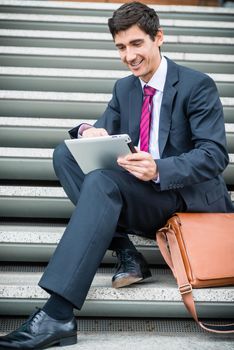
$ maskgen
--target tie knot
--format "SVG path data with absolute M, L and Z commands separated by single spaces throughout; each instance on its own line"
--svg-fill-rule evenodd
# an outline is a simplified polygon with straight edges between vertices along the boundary
M 153 96 L 155 94 L 156 90 L 157 89 L 152 88 L 154 87 L 148 86 L 145 85 L 144 88 L 144 96 Z

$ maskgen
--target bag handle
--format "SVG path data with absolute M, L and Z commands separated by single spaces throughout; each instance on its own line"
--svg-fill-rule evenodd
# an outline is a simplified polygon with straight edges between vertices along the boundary
M 207 331 L 215 333 L 234 333 L 234 323 L 230 324 L 223 325 L 218 325 L 203 323 L 198 320 L 197 314 L 193 297 L 191 284 L 189 282 L 180 250 L 178 243 L 173 231 L 170 227 L 165 227 L 157 232 L 156 239 L 161 252 L 166 262 L 171 269 L 177 281 L 179 291 L 182 297 L 184 303 L 187 309 L 190 313 L 194 319 L 201 327 Z M 169 244 L 169 249 L 167 248 Z

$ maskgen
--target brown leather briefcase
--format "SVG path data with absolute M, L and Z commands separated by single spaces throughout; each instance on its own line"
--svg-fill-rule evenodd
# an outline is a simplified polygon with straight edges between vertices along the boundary
M 159 248 L 165 260 L 171 269 L 177 281 L 178 287 L 185 305 L 197 323 L 205 330 L 217 333 L 234 333 L 234 324 L 222 325 L 215 325 L 205 324 L 199 321 L 197 315 L 192 294 L 192 288 L 212 287 L 234 285 L 234 213 L 177 213 L 169 219 L 165 227 L 157 231 L 156 238 Z

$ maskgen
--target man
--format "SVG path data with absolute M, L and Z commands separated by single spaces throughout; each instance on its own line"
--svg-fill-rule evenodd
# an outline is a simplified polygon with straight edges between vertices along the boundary
M 158 17 L 154 10 L 140 3 L 133 2 L 121 6 L 113 15 L 108 24 L 122 61 L 133 74 L 116 82 L 113 91 L 113 96 L 101 118 L 92 126 L 84 124 L 70 131 L 71 137 L 89 137 L 115 134 L 128 133 L 135 145 L 139 147 L 137 152 L 117 160 L 120 167 L 119 171 L 104 169 L 94 171 L 85 176 L 64 144 L 57 147 L 54 154 L 54 168 L 68 196 L 76 206 L 65 232 L 40 281 L 39 285 L 51 295 L 42 310 L 38 310 L 24 325 L 14 332 L 0 339 L 0 349 L 12 349 L 45 348 L 55 344 L 67 345 L 76 343 L 76 322 L 73 315 L 73 308 L 81 309 L 96 271 L 108 247 L 116 250 L 120 266 L 112 280 L 114 287 L 121 287 L 145 279 L 151 275 L 142 255 L 137 252 L 127 236 L 127 232 L 140 233 L 152 238 L 157 231 L 175 211 L 226 212 L 234 210 L 221 174 L 228 163 L 222 108 L 214 82 L 206 75 L 178 65 L 161 55 L 160 48 L 163 42 L 163 33 L 160 27 Z

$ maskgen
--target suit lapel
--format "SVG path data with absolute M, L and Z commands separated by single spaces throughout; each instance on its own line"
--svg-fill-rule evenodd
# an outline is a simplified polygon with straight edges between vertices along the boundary
M 129 117 L 130 115 L 129 122 L 129 134 L 135 146 L 136 144 L 137 146 L 139 139 L 139 128 L 141 115 L 141 111 L 143 96 L 142 90 L 140 82 L 138 78 L 136 78 L 134 82 L 132 90 L 130 90 L 129 95 Z
M 165 147 L 169 134 L 171 124 L 172 110 L 173 102 L 176 95 L 177 91 L 176 87 L 174 86 L 178 80 L 178 70 L 177 65 L 173 62 L 171 60 L 167 59 L 168 63 L 168 67 L 166 81 L 165 83 L 163 97 L 161 106 L 159 126 L 159 149 L 160 157 L 162 157 L 163 151 Z

